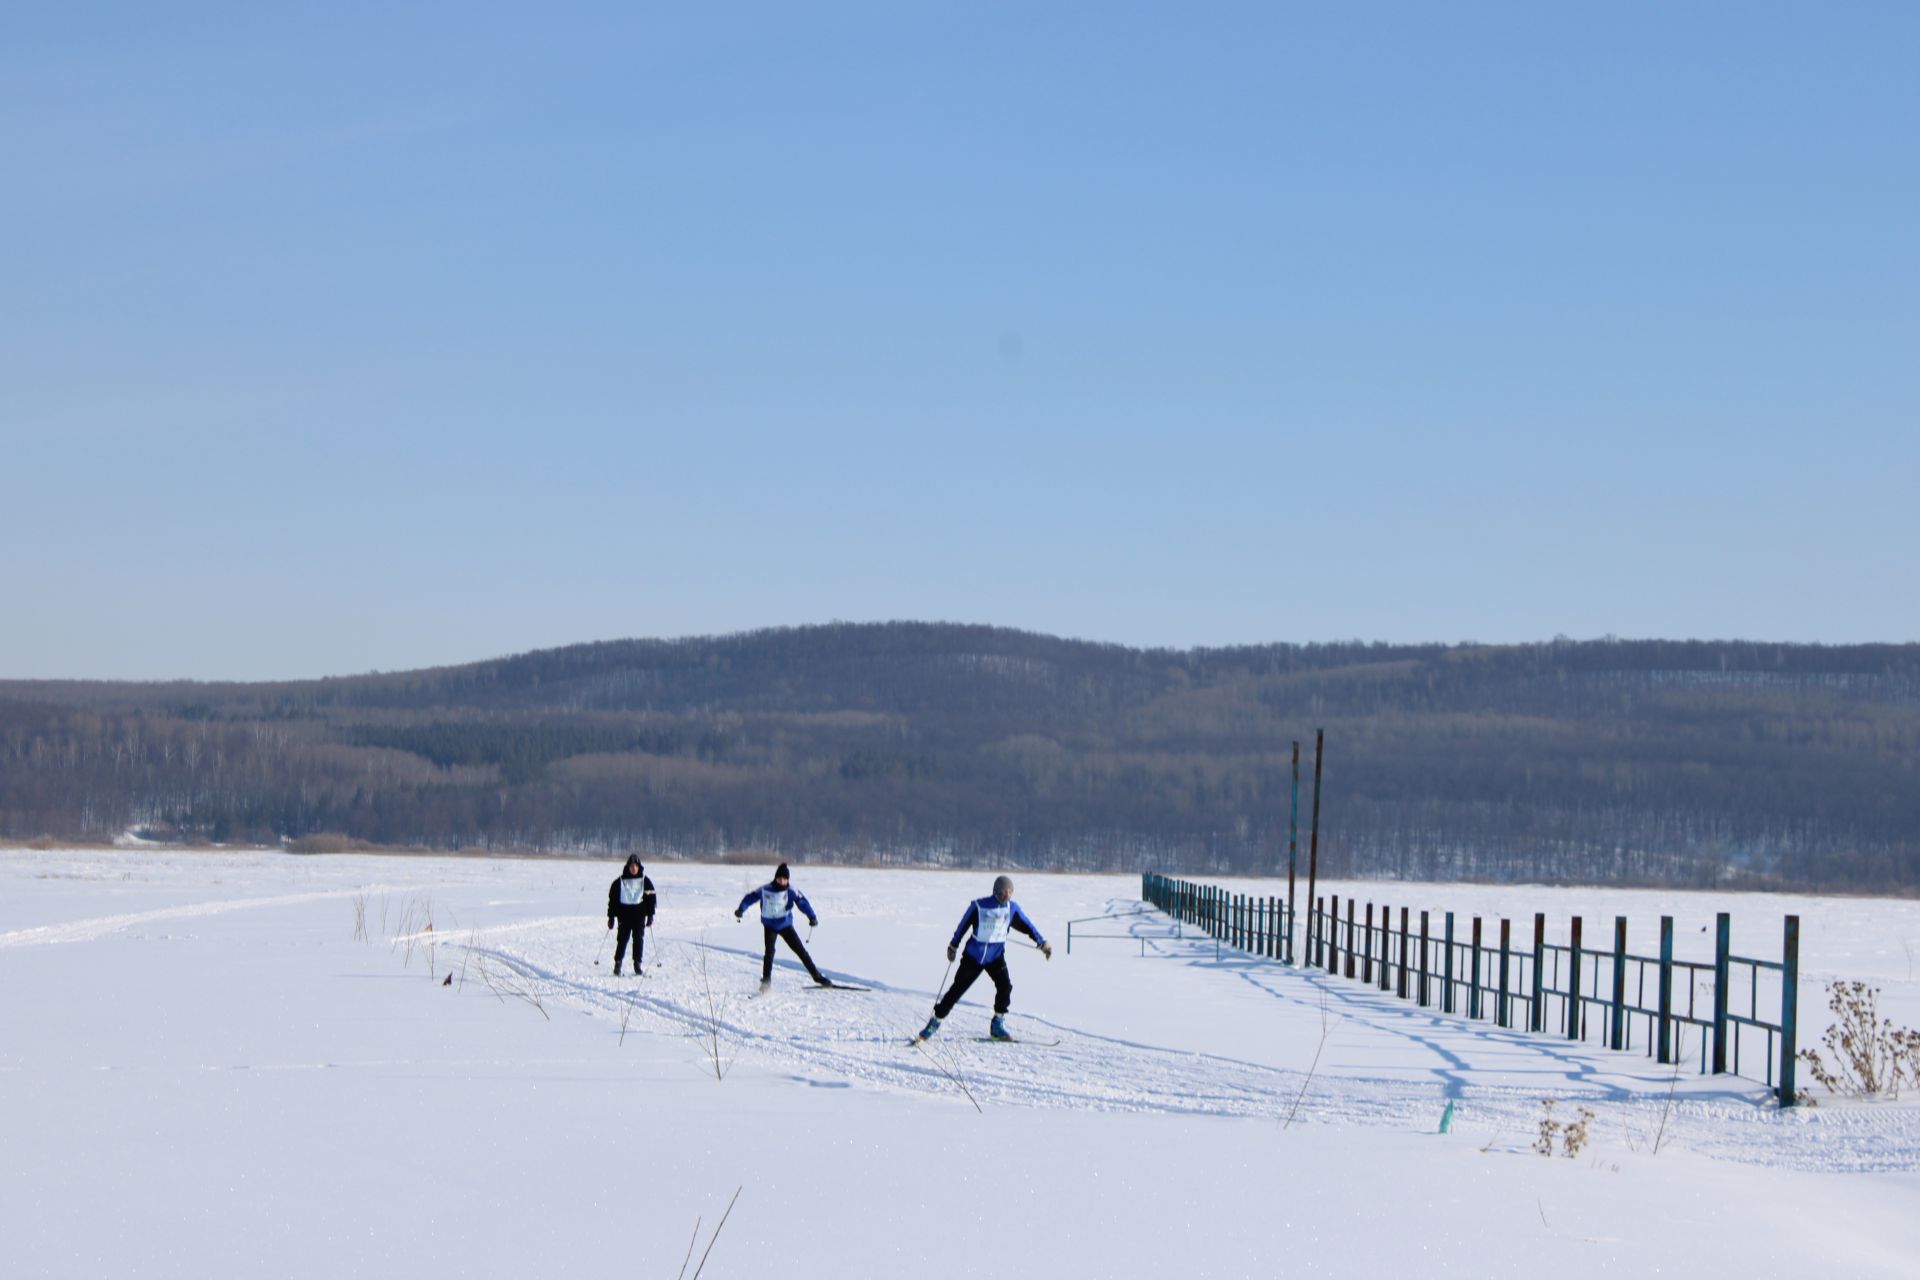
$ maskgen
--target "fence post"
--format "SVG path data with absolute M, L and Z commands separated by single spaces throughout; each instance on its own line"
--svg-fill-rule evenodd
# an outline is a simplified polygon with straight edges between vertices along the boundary
M 1453 911 L 1446 911 L 1444 921 L 1444 941 L 1442 998 L 1441 1003 L 1443 1012 L 1451 1014 L 1455 1011 L 1454 978 L 1454 943 L 1455 939 L 1454 916 Z
M 1546 1027 L 1544 1003 L 1544 982 L 1543 969 L 1545 957 L 1544 924 L 1544 913 L 1536 913 L 1534 920 L 1534 938 L 1532 964 L 1529 1030 L 1538 1033 L 1544 1032 Z
M 1509 964 L 1511 951 L 1510 920 L 1503 917 L 1500 922 L 1500 945 L 1498 991 L 1496 1018 L 1497 1025 L 1504 1028 L 1510 1026 Z
M 1566 1030 L 1568 1040 L 1580 1040 L 1582 1019 L 1579 986 L 1582 956 L 1582 917 L 1574 916 L 1571 920 L 1571 926 L 1568 1001 Z
M 1355 908 L 1354 901 L 1350 895 L 1348 900 L 1346 926 L 1347 933 L 1345 959 L 1345 976 L 1349 979 L 1356 977 L 1356 965 L 1354 952 Z
M 1614 942 L 1611 1023 L 1611 1047 L 1617 1052 L 1625 1049 L 1625 1013 L 1624 1009 L 1627 920 L 1626 916 L 1616 916 Z
M 1324 930 L 1322 922 L 1324 915 L 1325 902 L 1324 897 L 1314 897 L 1307 932 L 1310 953 L 1309 964 L 1316 968 L 1323 967 L 1324 945 Z
M 1382 903 L 1380 915 L 1380 948 L 1378 988 L 1382 991 L 1390 991 L 1390 962 L 1391 950 L 1390 927 L 1390 908 Z
M 1430 1000 L 1430 950 L 1429 911 L 1424 909 L 1420 912 L 1420 949 L 1418 991 L 1418 1004 L 1423 1007 L 1429 1006 Z
M 1796 1106 L 1795 1070 L 1797 1037 L 1797 1006 L 1799 919 L 1798 915 L 1787 915 L 1784 922 L 1781 1000 L 1781 1043 L 1779 1104 L 1783 1108 Z
M 1401 999 L 1406 999 L 1408 995 L 1408 975 L 1407 954 L 1410 931 L 1410 908 L 1404 905 L 1401 909 L 1400 930 L 1400 943 L 1399 952 L 1400 960 L 1396 995 Z
M 1365 912 L 1363 960 L 1361 980 L 1370 985 L 1373 981 L 1374 957 L 1373 951 L 1374 929 L 1373 923 L 1374 915 L 1374 905 L 1369 901 L 1366 905 Z
M 1726 1070 L 1728 992 L 1730 945 L 1730 913 L 1720 912 L 1716 918 L 1715 983 L 1713 1009 L 1713 1027 L 1712 1074 L 1723 1074 Z
M 1663 915 L 1660 919 L 1660 946 L 1657 1001 L 1658 1008 L 1657 1061 L 1664 1065 L 1673 1059 L 1671 1025 L 1673 962 L 1673 918 Z
M 1468 1018 L 1477 1021 L 1482 1015 L 1481 998 L 1482 942 L 1482 918 L 1476 915 L 1472 920 L 1471 941 L 1471 965 L 1468 989 Z

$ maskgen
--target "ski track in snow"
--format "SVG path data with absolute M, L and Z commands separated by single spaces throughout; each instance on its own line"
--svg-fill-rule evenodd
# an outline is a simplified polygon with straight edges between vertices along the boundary
M 628 1035 L 648 1031 L 702 1040 L 718 1031 L 722 1065 L 741 1060 L 818 1085 L 822 1075 L 875 1087 L 948 1097 L 988 1105 L 1265 1118 L 1302 1124 L 1432 1128 L 1448 1099 L 1456 1103 L 1461 1119 L 1505 1149 L 1529 1146 L 1550 1096 L 1562 1121 L 1589 1105 L 1596 1135 L 1609 1129 L 1637 1147 L 1650 1147 L 1665 1121 L 1660 1143 L 1732 1161 L 1831 1172 L 1897 1171 L 1920 1167 L 1920 1112 L 1910 1107 L 1842 1104 L 1780 1112 L 1762 1084 L 1733 1076 L 1708 1083 L 1683 1064 L 1677 1080 L 1642 1058 L 1492 1027 L 1385 998 L 1364 985 L 1254 960 L 1240 975 L 1283 998 L 1318 1002 L 1322 990 L 1339 1010 L 1318 1073 L 1102 1035 L 1016 1010 L 1015 1028 L 1048 1027 L 1060 1045 L 979 1043 L 966 1030 L 965 1019 L 986 1016 L 977 1000 L 967 1001 L 921 1053 L 906 1042 L 922 1022 L 935 993 L 894 987 L 864 974 L 825 972 L 873 988 L 870 992 L 815 991 L 799 966 L 783 959 L 775 967 L 775 985 L 765 996 L 738 991 L 740 962 L 758 963 L 758 950 L 669 935 L 652 939 L 645 978 L 615 977 L 593 963 L 601 948 L 580 938 L 578 919 L 555 918 L 437 940 L 508 973 L 541 1001 L 628 1023 Z M 1542 1084 L 1476 1083 L 1468 1063 L 1419 1081 L 1330 1071 L 1348 1022 L 1426 1042 L 1467 1036 L 1512 1058 Z
M 263 897 L 225 899 L 26 928 L 0 934 L 0 949 L 19 947 L 86 942 L 120 931 L 155 922 L 219 915 L 235 911 L 293 905 L 328 899 L 347 898 L 357 893 L 391 891 L 393 886 L 372 886 L 368 889 L 352 888 Z

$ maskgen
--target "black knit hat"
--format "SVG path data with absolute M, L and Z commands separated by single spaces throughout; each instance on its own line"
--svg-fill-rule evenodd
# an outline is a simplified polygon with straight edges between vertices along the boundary
M 773 880 L 778 880 L 784 878 L 790 879 L 790 872 L 787 864 L 783 862 L 779 864 L 774 873 Z

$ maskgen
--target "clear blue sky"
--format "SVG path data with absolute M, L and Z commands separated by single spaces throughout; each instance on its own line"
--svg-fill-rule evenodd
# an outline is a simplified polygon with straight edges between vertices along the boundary
M 562 643 L 845 619 L 971 620 L 1136 644 L 1641 636 L 1916 641 L 1920 624 L 1920 5 L 883 3 L 513 6 L 14 4 L 0 18 L 0 676 L 268 678 L 435 665 Z

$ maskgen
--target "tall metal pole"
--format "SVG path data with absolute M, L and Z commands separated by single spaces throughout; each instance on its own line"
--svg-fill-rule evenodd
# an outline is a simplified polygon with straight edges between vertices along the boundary
M 1309 877 L 1309 902 L 1316 902 L 1318 832 L 1319 826 L 1324 729 L 1316 729 L 1316 741 L 1310 838 Z M 1309 922 L 1309 950 L 1312 955 L 1316 937 L 1315 931 L 1318 927 L 1317 913 L 1312 913 Z
M 1293 960 L 1292 931 L 1297 919 L 1296 893 L 1297 827 L 1299 796 L 1299 776 L 1300 744 L 1296 740 L 1292 745 L 1292 775 L 1290 821 L 1288 893 L 1287 898 L 1288 916 L 1287 959 L 1290 964 Z

